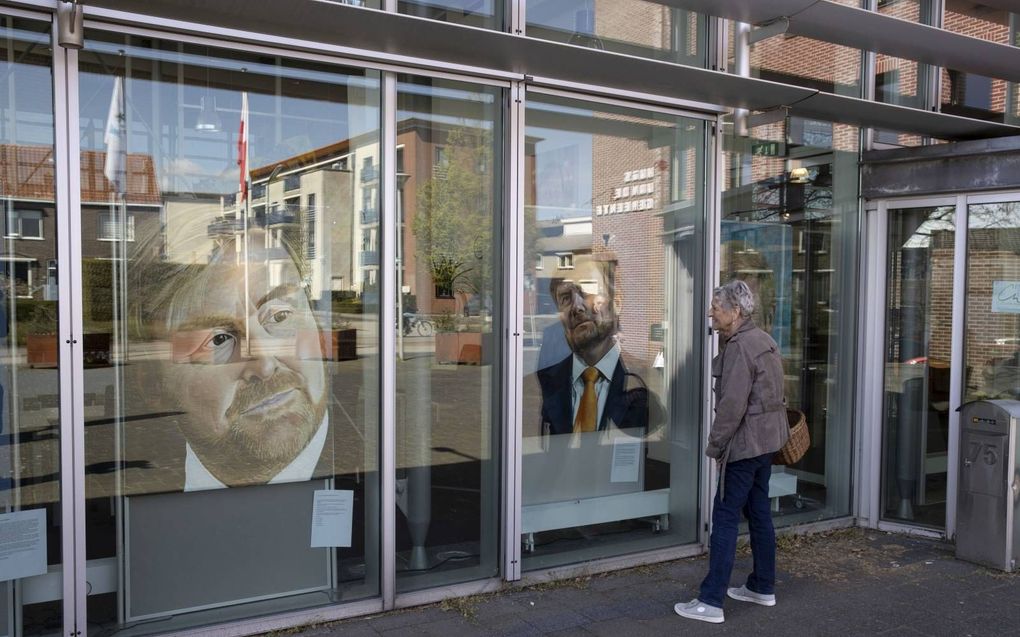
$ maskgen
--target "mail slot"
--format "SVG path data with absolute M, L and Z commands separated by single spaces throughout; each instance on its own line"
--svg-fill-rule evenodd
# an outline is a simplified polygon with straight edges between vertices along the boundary
M 1017 431 L 1020 420 L 1020 401 L 1006 400 L 984 400 L 967 403 L 961 407 L 960 479 L 957 494 L 956 554 L 958 558 L 1008 571 L 1015 569 L 1020 548 L 1020 530 L 1017 507 L 1020 490 L 1020 476 L 1017 472 Z

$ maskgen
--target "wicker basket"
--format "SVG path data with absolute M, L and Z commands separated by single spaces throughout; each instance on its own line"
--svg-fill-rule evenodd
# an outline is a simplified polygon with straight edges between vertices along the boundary
M 787 417 L 790 427 L 790 437 L 783 447 L 774 454 L 773 465 L 790 465 L 796 463 L 803 457 L 810 445 L 810 437 L 804 413 L 793 409 L 787 409 Z

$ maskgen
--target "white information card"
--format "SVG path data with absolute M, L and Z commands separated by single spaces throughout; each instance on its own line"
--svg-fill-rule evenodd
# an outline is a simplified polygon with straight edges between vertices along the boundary
M 314 495 L 311 528 L 311 547 L 351 547 L 354 493 L 350 490 L 315 490 Z
M 1020 313 L 1020 281 L 997 280 L 993 281 L 992 310 L 993 313 Z
M 612 483 L 627 482 L 636 482 L 639 476 L 641 441 L 624 438 L 615 438 L 613 442 L 612 469 L 610 479 Z
M 13 580 L 47 573 L 47 555 L 45 531 L 46 523 L 46 509 L 29 510 L 0 514 L 0 581 Z

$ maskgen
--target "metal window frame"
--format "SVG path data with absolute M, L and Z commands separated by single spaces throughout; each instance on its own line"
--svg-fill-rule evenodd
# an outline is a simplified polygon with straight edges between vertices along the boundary
M 868 313 L 863 330 L 862 354 L 858 364 L 858 376 L 862 381 L 858 391 L 860 440 L 859 477 L 856 492 L 859 502 L 857 509 L 862 523 L 874 529 L 904 531 L 929 536 L 952 538 L 955 531 L 956 505 L 954 496 L 958 479 L 959 415 L 956 411 L 962 400 L 963 373 L 961 365 L 950 365 L 949 443 L 947 450 L 947 494 L 945 527 L 938 529 L 883 518 L 882 486 L 885 373 L 884 353 L 887 318 L 884 311 Z M 871 201 L 866 208 L 866 239 L 864 257 L 867 278 L 863 280 L 862 306 L 885 308 L 887 304 L 887 257 L 890 210 L 944 206 L 954 206 L 955 219 L 951 360 L 962 361 L 963 349 L 967 243 L 966 194 L 882 199 Z
M 968 254 L 968 230 L 969 226 L 968 197 L 965 193 L 955 197 L 955 222 L 952 320 L 951 341 L 951 360 L 956 362 L 950 368 L 949 429 L 947 451 L 947 467 L 945 536 L 950 539 L 955 536 L 957 509 L 957 493 L 959 480 L 960 415 L 958 410 L 962 403 L 964 383 L 964 339 L 966 327 L 966 289 Z
M 262 44 L 245 41 L 238 41 L 164 29 L 158 26 L 127 25 L 102 19 L 85 19 L 84 28 L 142 37 L 149 37 L 208 47 L 225 51 L 271 55 L 297 61 L 314 62 L 334 66 L 373 70 L 381 73 L 389 72 L 477 83 L 493 86 L 508 87 L 512 81 L 520 79 L 520 75 L 496 76 L 459 73 L 451 67 L 441 70 L 407 64 L 383 62 L 321 52 L 329 47 L 324 47 L 313 51 L 300 48 L 289 49 L 284 45 Z
M 706 284 L 702 300 L 705 310 L 709 307 L 713 288 L 718 285 L 721 251 L 718 241 L 721 231 L 723 177 L 725 173 L 723 146 L 723 118 L 730 110 L 715 107 L 709 112 L 688 110 L 694 102 L 679 100 L 687 108 L 676 108 L 658 104 L 650 104 L 574 91 L 564 87 L 538 86 L 522 81 L 522 107 L 526 104 L 526 93 L 561 97 L 599 105 L 615 106 L 699 120 L 706 123 L 703 141 L 705 172 L 704 181 L 706 212 L 703 250 L 705 255 L 703 279 Z M 623 555 L 588 560 L 580 564 L 552 566 L 521 572 L 519 532 L 513 539 L 507 532 L 507 541 L 516 542 L 518 579 L 526 585 L 693 556 L 702 553 L 708 549 L 712 500 L 716 473 L 714 463 L 707 462 L 698 454 L 700 464 L 697 539 L 689 543 Z M 519 200 L 514 214 L 517 219 L 524 219 L 524 139 L 527 122 L 522 108 L 520 129 L 520 173 Z M 701 425 L 701 442 L 707 439 L 711 427 L 712 399 L 711 382 L 702 386 Z M 702 369 L 704 378 L 711 378 L 711 361 L 717 349 L 717 337 L 712 335 L 702 341 Z M 518 297 L 522 310 L 517 316 L 521 333 L 523 325 L 523 233 L 516 248 L 520 259 Z M 515 496 L 518 504 L 513 517 L 519 529 L 521 513 L 520 453 L 516 458 Z M 522 394 L 516 394 L 516 413 L 518 420 L 515 443 L 519 449 L 521 444 L 520 416 Z M 515 381 L 519 391 L 522 378 Z M 523 361 L 521 357 L 518 368 L 523 370 Z
M 392 327 L 397 325 L 395 286 L 396 282 L 395 257 L 398 232 L 396 166 L 397 76 L 391 70 L 382 74 L 381 142 L 382 180 L 382 225 L 381 266 L 380 369 L 380 487 L 381 491 L 380 504 L 380 579 L 383 610 L 393 610 L 396 596 L 396 407 L 396 330 Z
M 504 351 L 504 397 L 503 478 L 501 488 L 503 495 L 503 578 L 507 581 L 520 580 L 522 563 L 521 546 L 522 459 L 521 452 L 523 425 L 523 363 L 524 261 L 525 151 L 525 128 L 526 88 L 523 82 L 517 82 L 509 92 L 508 117 L 508 137 L 511 141 L 508 155 L 509 175 L 506 186 L 506 217 L 504 226 L 507 230 L 504 245 L 508 247 L 504 261 L 506 286 L 504 296 L 506 300 Z
M 62 581 L 64 635 L 77 637 L 85 626 L 86 582 L 84 515 L 85 498 L 83 392 L 84 373 L 82 347 L 76 347 L 82 331 L 82 301 L 76 286 L 80 280 L 81 228 L 79 215 L 75 213 L 80 207 L 80 161 L 78 135 L 70 133 L 77 130 L 78 90 L 77 51 L 57 47 L 58 21 L 51 18 L 51 31 L 53 59 L 53 97 L 56 193 L 55 191 L 57 255 L 58 268 L 64 271 L 58 278 L 58 299 L 59 379 L 61 471 L 60 485 L 62 524 Z
M 711 199 L 706 198 L 710 207 L 706 227 L 706 266 L 712 269 L 702 277 L 707 281 L 702 299 L 703 307 L 706 312 L 711 306 L 714 289 L 721 284 L 721 227 L 723 212 L 723 186 L 726 173 L 723 122 L 721 115 L 715 123 L 710 137 L 712 141 L 711 170 L 706 187 L 713 189 Z M 701 498 L 699 531 L 703 550 L 708 551 L 711 534 L 711 513 L 719 472 L 715 462 L 708 461 L 704 455 L 699 453 L 701 464 Z M 712 380 L 712 361 L 719 351 L 719 337 L 711 328 L 711 324 L 706 320 L 707 337 L 703 340 L 702 355 L 702 378 Z M 701 447 L 708 441 L 711 430 L 713 410 L 713 388 L 710 380 L 702 385 L 702 430 Z

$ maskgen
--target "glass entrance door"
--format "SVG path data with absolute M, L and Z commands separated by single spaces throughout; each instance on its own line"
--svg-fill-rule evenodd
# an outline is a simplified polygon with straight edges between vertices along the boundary
M 946 522 L 950 405 L 950 380 L 952 341 L 956 205 L 935 206 L 889 209 L 886 224 L 885 276 L 884 385 L 883 389 L 881 519 L 944 529 Z
M 1020 397 L 1020 269 L 1017 242 L 1020 231 L 1020 195 L 1008 192 L 946 196 L 876 203 L 877 210 L 871 215 L 869 260 L 871 308 L 884 302 L 884 315 L 865 318 L 870 333 L 864 371 L 883 365 L 883 377 L 866 382 L 865 410 L 870 416 L 861 422 L 881 422 L 873 448 L 882 450 L 877 469 L 868 473 L 879 482 L 871 492 L 870 516 L 879 524 L 904 524 L 929 529 L 952 537 L 955 531 L 957 485 L 961 474 L 957 407 L 966 402 L 985 399 L 1015 399 Z

